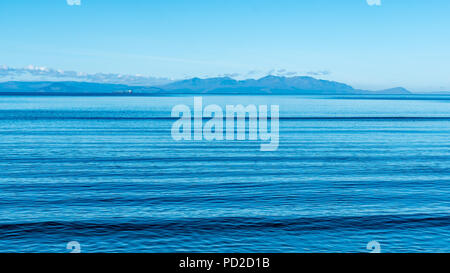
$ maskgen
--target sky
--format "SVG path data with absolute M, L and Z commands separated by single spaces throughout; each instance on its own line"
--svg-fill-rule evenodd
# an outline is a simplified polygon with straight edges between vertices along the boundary
M 263 77 L 268 74 L 286 76 L 302 75 L 347 83 L 356 88 L 379 89 L 402 86 L 414 91 L 450 91 L 450 0 L 307 0 L 126 0 L 15 0 L 0 2 L 0 80 L 22 77 L 58 78 L 65 79 L 70 77 L 91 78 L 140 80 L 179 79 L 194 77 L 230 76 L 238 79 Z

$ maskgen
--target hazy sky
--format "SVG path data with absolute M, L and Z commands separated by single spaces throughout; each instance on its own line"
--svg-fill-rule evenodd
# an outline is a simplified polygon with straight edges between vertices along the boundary
M 22 68 L 28 65 L 89 73 L 108 73 L 141 74 L 149 76 L 177 78 L 228 75 L 240 78 L 261 76 L 269 73 L 284 75 L 309 75 L 325 79 L 341 81 L 359 88 L 380 88 L 402 86 L 418 91 L 435 90 L 450 90 L 450 0 L 307 0 L 131 0 L 22 0 L 6 1 L 0 0 L 0 66 L 5 71 L 11 68 Z

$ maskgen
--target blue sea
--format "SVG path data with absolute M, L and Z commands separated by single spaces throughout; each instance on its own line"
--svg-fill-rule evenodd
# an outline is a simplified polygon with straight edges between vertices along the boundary
M 82 252 L 371 252 L 366 247 L 370 241 L 378 241 L 382 252 L 450 252 L 450 96 L 412 96 L 203 96 L 203 104 L 280 105 L 280 142 L 278 151 L 260 152 L 261 141 L 174 141 L 171 136 L 171 108 L 178 104 L 193 105 L 193 97 L 104 97 L 0 96 L 0 252 L 68 252 L 67 242 L 78 241 Z

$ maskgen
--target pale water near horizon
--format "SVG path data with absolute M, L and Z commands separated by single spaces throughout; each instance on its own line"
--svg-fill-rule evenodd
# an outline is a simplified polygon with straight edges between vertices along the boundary
M 260 152 L 260 141 L 174 141 L 171 136 L 170 108 L 180 103 L 192 105 L 193 97 L 37 97 L 1 96 L 0 101 L 0 252 L 67 252 L 66 243 L 78 240 L 82 252 L 367 252 L 366 243 L 374 240 L 380 243 L 382 252 L 450 252 L 450 96 L 397 96 L 392 98 L 283 96 L 277 97 L 216 96 L 203 98 L 204 104 L 280 104 L 280 145 L 276 152 Z

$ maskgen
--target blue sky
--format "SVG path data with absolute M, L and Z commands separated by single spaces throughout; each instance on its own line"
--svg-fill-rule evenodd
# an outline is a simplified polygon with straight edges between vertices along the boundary
M 257 77 L 269 74 L 290 75 L 309 75 L 324 79 L 341 81 L 359 88 L 378 89 L 397 86 L 403 86 L 418 91 L 450 90 L 450 4 L 449 0 L 381 0 L 378 6 L 375 0 L 316 0 L 312 1 L 290 0 L 126 0 L 83 0 L 77 5 L 78 0 L 16 0 L 12 1 L 0 1 L 0 67 L 19 69 L 33 64 L 32 70 L 41 67 L 89 73 L 104 73 L 139 74 L 156 77 L 180 78 L 231 75 L 238 78 Z

